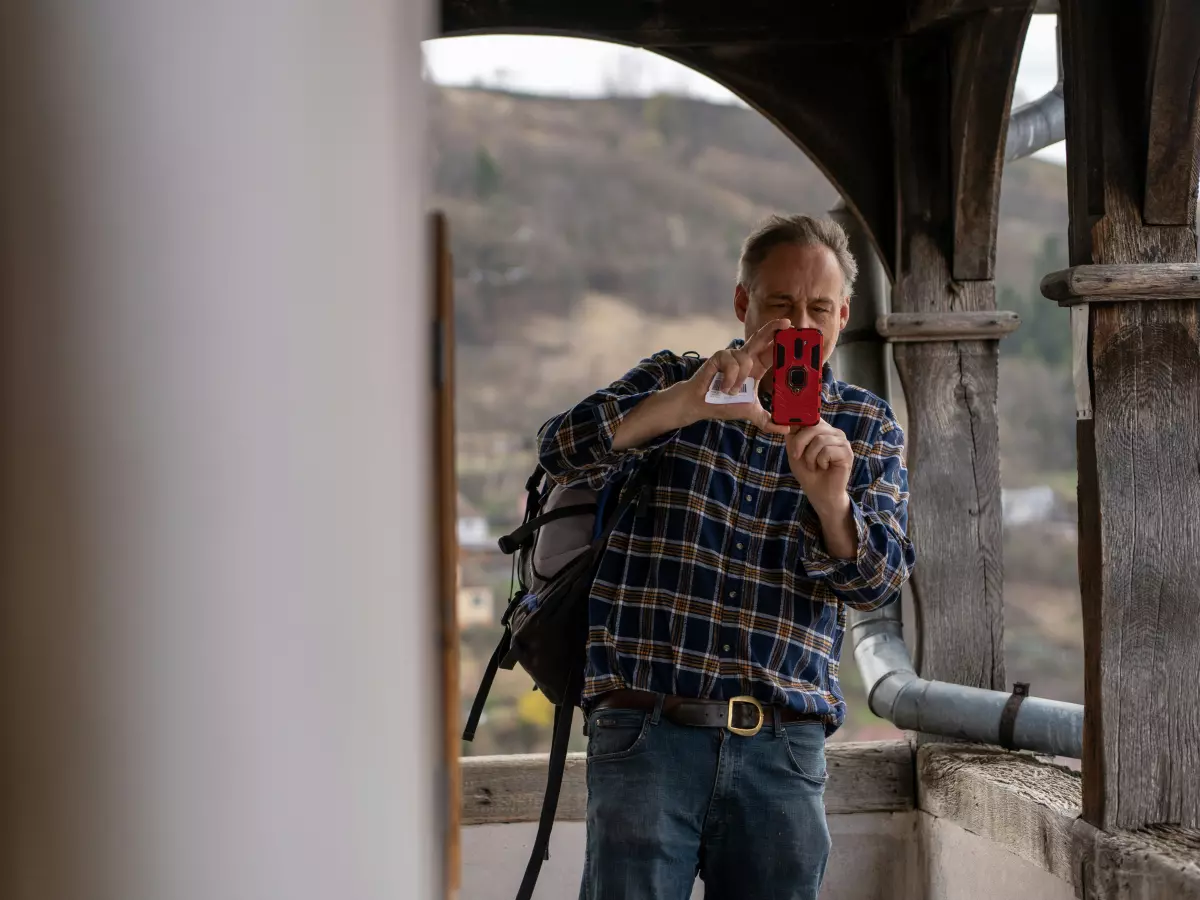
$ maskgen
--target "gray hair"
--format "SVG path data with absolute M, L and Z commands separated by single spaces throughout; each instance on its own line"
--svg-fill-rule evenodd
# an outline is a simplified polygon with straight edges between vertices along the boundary
M 763 222 L 747 237 L 742 246 L 738 269 L 738 282 L 746 291 L 750 292 L 760 266 L 772 249 L 783 244 L 794 244 L 802 246 L 821 245 L 828 247 L 834 254 L 843 275 L 845 296 L 851 295 L 858 270 L 857 262 L 850 250 L 847 234 L 841 225 L 829 218 L 816 219 L 805 215 L 780 216 L 772 215 Z

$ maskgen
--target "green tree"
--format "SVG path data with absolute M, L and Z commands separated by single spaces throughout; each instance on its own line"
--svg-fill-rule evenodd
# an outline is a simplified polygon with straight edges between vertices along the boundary
M 1068 312 L 1041 296 L 1040 283 L 1043 276 L 1066 266 L 1066 257 L 1058 235 L 1047 235 L 1035 260 L 1032 283 L 1024 293 L 1007 285 L 1001 288 L 998 307 L 1015 311 L 1021 316 L 1021 327 L 1001 343 L 1001 355 L 1009 357 L 1021 357 L 1040 360 L 1052 369 L 1062 369 L 1071 366 L 1071 344 Z
M 500 189 L 502 178 L 500 167 L 485 146 L 479 145 L 476 154 L 473 182 L 475 195 L 479 200 L 486 201 L 496 194 Z

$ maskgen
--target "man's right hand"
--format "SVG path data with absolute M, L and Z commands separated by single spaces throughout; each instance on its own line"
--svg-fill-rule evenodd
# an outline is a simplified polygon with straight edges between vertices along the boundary
M 755 390 L 749 402 L 713 404 L 705 401 L 715 376 L 720 375 L 720 390 L 730 395 L 736 395 L 747 378 L 754 378 L 756 383 L 760 383 L 764 375 L 773 370 L 774 338 L 778 331 L 791 327 L 791 321 L 784 318 L 771 321 L 757 331 L 738 349 L 725 348 L 712 355 L 690 379 L 673 387 L 679 394 L 679 401 L 687 407 L 685 418 L 691 421 L 706 419 L 747 420 L 763 431 L 782 435 L 789 433 L 789 426 L 772 423 L 770 415 L 762 405 Z
M 612 449 L 618 451 L 640 446 L 665 433 L 705 419 L 747 420 L 763 431 L 784 435 L 789 434 L 790 426 L 774 424 L 755 393 L 750 402 L 725 404 L 707 403 L 706 396 L 716 375 L 721 374 L 721 389 L 732 395 L 737 393 L 747 377 L 754 377 L 758 383 L 766 373 L 773 371 L 774 333 L 792 325 L 788 319 L 777 319 L 763 326 L 738 349 L 722 349 L 706 360 L 692 378 L 655 393 L 634 407 L 613 435 Z

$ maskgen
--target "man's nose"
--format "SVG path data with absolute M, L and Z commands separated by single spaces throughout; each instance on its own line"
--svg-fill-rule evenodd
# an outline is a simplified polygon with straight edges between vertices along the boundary
M 806 309 L 802 308 L 795 308 L 790 317 L 793 327 L 798 328 L 812 328 L 816 326 Z

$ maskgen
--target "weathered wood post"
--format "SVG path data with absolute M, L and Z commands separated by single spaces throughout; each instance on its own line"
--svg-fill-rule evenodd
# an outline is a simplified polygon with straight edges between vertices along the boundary
M 1200 91 L 1200 4 L 1157 1 L 1135 4 L 1109 0 L 1062 0 L 1072 269 L 1046 276 L 1044 294 L 1070 307 L 1075 336 L 1081 581 L 1085 651 L 1084 819 L 1107 830 L 1170 822 L 1200 828 L 1200 398 L 1200 276 L 1195 228 Z
M 441 898 L 435 635 L 429 599 L 429 313 L 422 190 L 425 153 L 419 47 L 427 19 L 421 3 L 359 0 L 317 6 L 242 0 L 204 2 L 5 0 L 0 16 L 0 795 L 0 896 L 7 900 L 205 900 L 243 898 L 387 900 Z
M 997 209 L 1007 110 L 1029 10 L 987 12 L 960 24 L 948 35 L 943 31 L 913 36 L 896 42 L 893 75 L 899 237 L 891 314 L 878 322 L 879 331 L 893 343 L 894 361 L 906 396 L 910 482 L 910 532 L 919 556 L 912 580 L 913 599 L 920 612 L 920 673 L 923 677 L 990 689 L 1004 689 L 1002 566 L 1002 538 L 996 398 L 998 374 L 997 340 L 1017 327 L 1014 314 L 995 312 L 994 262 Z

